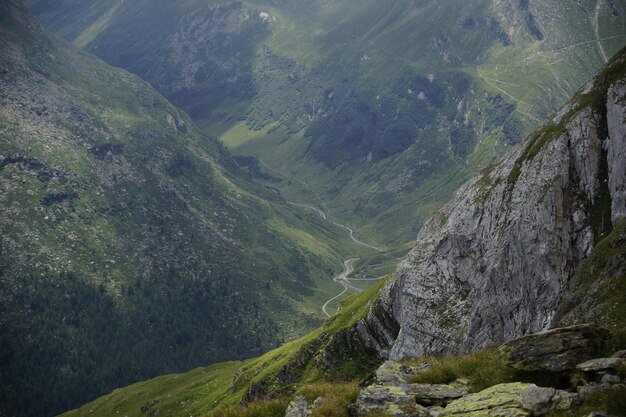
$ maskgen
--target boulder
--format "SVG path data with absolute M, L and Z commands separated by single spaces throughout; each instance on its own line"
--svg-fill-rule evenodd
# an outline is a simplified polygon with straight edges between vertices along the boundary
M 611 357 L 616 358 L 622 358 L 626 359 L 626 350 L 621 350 L 612 354 Z
M 615 384 L 621 382 L 621 378 L 619 376 L 611 374 L 606 374 L 604 375 L 603 375 L 600 382 L 603 384 Z
M 611 384 L 601 383 L 591 383 L 586 385 L 580 386 L 577 387 L 577 391 L 580 398 L 584 400 L 588 398 L 598 392 L 601 391 L 607 390 L 611 388 Z
M 286 411 L 285 417 L 306 417 L 310 416 L 312 412 L 308 408 L 308 404 L 304 397 L 300 396 L 296 396 L 290 403 Z
M 545 371 L 560 372 L 574 370 L 578 364 L 594 357 L 599 349 L 603 347 L 611 334 L 607 329 L 593 325 L 576 325 L 521 337 L 500 347 L 500 353 L 507 364 L 514 368 L 525 371 Z
M 424 384 L 411 384 L 407 386 L 407 390 L 415 399 L 418 404 L 425 406 L 439 406 L 446 405 L 452 401 L 462 397 L 467 394 L 467 390 L 461 390 L 448 385 Z
M 415 401 L 414 395 L 410 393 L 407 386 L 372 385 L 365 388 L 360 392 L 355 405 L 352 408 L 354 415 L 358 416 L 371 415 L 399 416 L 420 417 L 429 417 L 429 412 L 425 407 L 418 405 Z
M 428 368 L 428 364 L 424 364 L 417 366 L 407 366 L 395 361 L 385 361 L 376 371 L 376 380 L 382 384 L 406 384 L 410 382 L 413 376 L 421 370 Z
M 624 358 L 614 357 L 609 358 L 602 358 L 592 359 L 579 364 L 576 367 L 577 370 L 587 372 L 596 372 L 610 370 L 614 370 L 621 366 L 624 361 Z
M 532 384 L 530 387 L 522 391 L 519 401 L 523 409 L 527 410 L 535 416 L 540 416 L 552 412 L 570 410 L 579 400 L 578 394 L 547 387 L 539 387 Z
M 522 408 L 519 402 L 520 396 L 523 391 L 532 385 L 524 383 L 509 383 L 496 385 L 486 389 L 478 393 L 468 395 L 452 402 L 438 415 L 442 417 L 525 417 L 531 414 Z

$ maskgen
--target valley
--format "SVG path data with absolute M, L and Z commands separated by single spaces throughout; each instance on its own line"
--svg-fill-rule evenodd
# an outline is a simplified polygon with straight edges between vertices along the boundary
M 144 2 L 119 5 L 115 2 L 83 2 L 79 8 L 71 1 L 29 0 L 32 9 L 47 27 L 114 65 L 138 74 L 185 111 L 202 127 L 217 137 L 235 154 L 256 158 L 261 180 L 280 191 L 288 201 L 324 203 L 322 207 L 360 230 L 366 241 L 378 246 L 396 246 L 412 242 L 426 219 L 442 206 L 460 185 L 485 166 L 501 158 L 569 96 L 626 41 L 626 11 L 622 2 L 582 1 L 572 4 L 558 0 L 535 2 L 473 0 L 459 5 L 458 1 L 363 1 L 343 0 L 330 4 L 324 1 L 185 1 L 161 2 L 162 7 L 145 12 Z M 262 179 L 268 175 L 281 179 Z
M 513 416 L 584 417 L 598 410 L 619 417 L 626 375 L 625 268 L 626 194 L 626 2 L 614 0 L 337 0 L 6 0 L 0 3 L 0 417 L 36 416 L 355 417 L 381 416 L 448 417 L 498 416 L 501 408 Z M 569 337 L 585 339 L 592 347 L 559 370 L 522 369 L 511 348 L 547 333 L 549 343 L 570 343 Z M 529 404 L 527 391 L 552 396 L 546 404 Z

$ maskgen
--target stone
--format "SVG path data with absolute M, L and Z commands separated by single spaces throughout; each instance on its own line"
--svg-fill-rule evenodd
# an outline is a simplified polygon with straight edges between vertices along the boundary
M 306 417 L 310 416 L 312 412 L 308 408 L 308 404 L 304 397 L 300 396 L 296 396 L 289 404 L 286 412 L 285 417 Z
M 374 415 L 402 416 L 421 417 L 429 417 L 429 411 L 424 407 L 416 403 L 412 394 L 408 392 L 407 386 L 372 385 L 363 389 L 359 394 L 355 405 L 352 409 L 355 416 Z
M 626 350 L 621 350 L 616 352 L 611 355 L 612 358 L 621 358 L 626 359 Z
M 454 400 L 462 397 L 467 394 L 467 390 L 460 390 L 448 385 L 424 384 L 407 384 L 407 390 L 415 399 L 418 404 L 425 406 L 437 406 L 446 405 Z
M 469 391 L 470 383 L 469 379 L 463 378 L 459 378 L 449 384 L 447 384 L 454 388 L 462 391 L 467 392 Z
M 410 382 L 412 377 L 421 370 L 429 368 L 427 363 L 419 366 L 407 366 L 398 362 L 387 360 L 376 371 L 376 380 L 382 384 L 406 384 Z
M 562 411 L 566 411 L 572 408 L 579 400 L 578 395 L 575 393 L 559 390 L 549 387 L 540 387 L 533 385 L 523 391 L 520 396 L 520 403 L 523 409 L 527 410 L 535 416 L 543 415 L 551 412 Z
M 577 387 L 578 396 L 583 400 L 588 398 L 597 392 L 606 390 L 610 389 L 611 385 L 604 383 L 590 383 L 590 384 Z
M 439 416 L 444 409 L 444 407 L 438 406 L 430 406 L 432 407 L 427 407 L 431 417 L 439 417 Z
M 520 396 L 523 391 L 532 385 L 524 383 L 508 383 L 493 386 L 477 393 L 468 395 L 452 402 L 438 415 L 442 417 L 525 417 L 530 415 L 528 411 L 524 410 L 519 403 Z
M 603 384 L 615 384 L 621 382 L 621 378 L 619 376 L 611 374 L 606 374 L 604 375 L 603 375 L 600 382 Z
M 617 369 L 625 360 L 622 358 L 599 358 L 586 361 L 577 365 L 575 369 L 586 372 L 594 372 Z
M 525 371 L 546 371 L 559 372 L 575 370 L 578 364 L 592 358 L 610 336 L 610 332 L 606 329 L 595 325 L 576 325 L 521 337 L 500 347 L 500 353 L 507 364 L 513 368 Z

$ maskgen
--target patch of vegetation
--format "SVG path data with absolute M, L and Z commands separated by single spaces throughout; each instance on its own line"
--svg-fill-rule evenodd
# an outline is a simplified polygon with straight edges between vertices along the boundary
M 283 413 L 290 398 L 297 392 L 309 399 L 322 395 L 328 398 L 328 404 L 320 406 L 319 416 L 334 408 L 339 406 L 338 416 L 342 416 L 344 405 L 349 404 L 356 395 L 356 381 L 372 372 L 380 364 L 380 360 L 367 362 L 362 362 L 362 352 L 351 351 L 337 363 L 337 368 L 331 373 L 325 373 L 323 365 L 316 360 L 335 336 L 346 330 L 367 312 L 369 304 L 375 300 L 382 283 L 361 294 L 356 294 L 348 298 L 335 318 L 309 334 L 256 358 L 241 362 L 228 362 L 197 369 L 183 374 L 167 375 L 119 389 L 110 394 L 63 415 L 69 417 L 76 416 L 107 417 L 118 413 L 132 417 L 142 416 L 146 411 L 141 408 L 150 404 L 150 409 L 163 415 L 183 417 L 200 412 L 208 413 L 206 417 L 228 416 L 249 413 L 242 415 L 260 416 L 264 413 Z M 250 400 L 245 408 L 240 405 L 246 397 L 251 386 L 261 389 L 261 395 Z
M 322 402 L 313 410 L 311 417 L 348 417 L 348 408 L 356 399 L 360 390 L 357 381 L 353 382 L 324 382 L 304 385 L 295 394 L 304 396 L 309 404 L 319 397 L 323 398 Z
M 505 364 L 497 350 L 487 350 L 461 356 L 426 359 L 431 364 L 431 368 L 417 374 L 411 381 L 417 383 L 448 384 L 459 378 L 469 379 L 471 392 L 477 392 L 497 384 L 511 382 L 515 381 L 515 371 Z
M 244 406 L 240 405 L 223 406 L 207 413 L 201 414 L 202 417 L 284 417 L 290 400 L 286 398 L 274 398 L 276 399 L 261 400 L 253 402 Z
M 626 324 L 626 272 L 623 267 L 626 260 L 626 247 L 624 243 L 626 239 L 626 221 L 622 221 L 614 227 L 611 233 L 597 243 L 590 255 L 578 265 L 572 281 L 576 288 L 571 299 L 563 308 L 565 312 L 565 319 L 567 323 L 596 322 L 615 330 L 615 335 L 609 347 L 618 350 L 618 346 L 626 347 L 626 336 L 623 329 Z

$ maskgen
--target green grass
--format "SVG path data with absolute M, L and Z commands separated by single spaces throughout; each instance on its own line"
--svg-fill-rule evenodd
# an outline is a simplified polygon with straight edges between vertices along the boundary
M 568 323 L 594 321 L 617 331 L 615 344 L 619 344 L 626 348 L 626 337 L 621 330 L 626 326 L 626 283 L 624 272 L 619 266 L 626 258 L 626 249 L 623 243 L 626 232 L 626 222 L 622 221 L 614 227 L 611 233 L 597 243 L 590 255 L 577 266 L 573 281 L 576 286 L 573 295 L 573 305 L 565 317 Z
M 278 5 L 262 0 L 246 2 L 251 18 L 238 33 L 228 38 L 240 51 L 225 73 L 215 72 L 209 81 L 195 80 L 187 100 L 171 88 L 180 72 L 159 49 L 168 37 L 183 29 L 176 24 L 191 12 L 209 18 L 217 1 L 200 3 L 195 0 L 179 0 L 163 8 L 140 14 L 146 1 L 120 4 L 113 2 L 65 2 L 62 7 L 52 10 L 44 0 L 29 0 L 43 21 L 64 36 L 79 42 L 119 66 L 126 66 L 156 85 L 237 153 L 257 156 L 287 179 L 274 185 L 293 201 L 325 206 L 331 214 L 357 228 L 372 243 L 394 245 L 413 239 L 424 221 L 441 206 L 466 179 L 512 149 L 503 138 L 502 123 L 488 120 L 494 112 L 488 98 L 498 94 L 515 107 L 512 116 L 524 121 L 524 131 L 529 131 L 571 94 L 601 63 L 588 15 L 581 9 L 567 7 L 553 0 L 536 7 L 541 15 L 555 15 L 544 40 L 537 42 L 522 28 L 511 43 L 502 42 L 495 27 L 480 23 L 479 16 L 497 16 L 502 10 L 485 0 L 462 3 L 451 0 L 417 6 L 390 1 L 346 1 L 320 6 L 316 3 L 294 2 Z M 433 74 L 452 95 L 444 106 L 435 109 L 437 123 L 414 127 L 415 144 L 382 161 L 364 162 L 368 149 L 344 149 L 337 145 L 344 137 L 332 123 L 315 136 L 305 136 L 309 126 L 357 103 L 375 110 L 383 100 L 391 100 L 397 113 L 371 116 L 401 124 L 420 112 L 407 111 L 415 97 L 404 97 L 412 77 Z M 449 132 L 462 121 L 477 136 L 469 154 L 460 157 L 450 152 Z M 602 37 L 621 36 L 626 12 L 614 17 L 603 7 L 600 14 Z M 310 146 L 323 141 L 331 157 L 353 155 L 344 166 L 329 168 L 326 159 L 312 153 Z M 363 143 L 363 147 L 393 149 L 401 135 L 383 130 L 372 143 Z M 470 80 L 472 93 L 454 93 L 455 83 L 462 76 Z M 256 25 L 255 18 L 263 10 L 277 18 L 271 25 Z M 603 42 L 608 54 L 616 52 L 625 40 L 618 37 Z M 404 176 L 408 179 L 406 188 L 391 193 L 385 187 Z M 206 56 L 221 60 L 224 55 L 233 56 L 227 47 L 207 51 Z M 345 113 L 357 125 L 361 106 Z M 231 80 L 253 79 L 252 90 Z M 433 35 L 432 21 L 445 31 L 445 36 Z M 459 98 L 464 98 L 465 110 L 456 110 Z M 325 98 L 331 90 L 335 93 L 332 105 Z M 120 45 L 126 45 L 125 56 L 119 56 Z M 191 49 L 208 44 L 199 40 Z M 426 159 L 432 167 L 420 165 Z M 461 24 L 470 18 L 470 25 Z
M 216 401 L 227 394 L 234 374 L 242 364 L 241 362 L 231 362 L 213 365 L 205 368 L 200 368 L 183 374 L 165 375 L 152 380 L 138 383 L 122 389 L 118 389 L 103 397 L 76 410 L 61 415 L 66 417 L 91 415 L 96 416 L 112 416 L 116 415 L 139 416 L 146 414 L 142 407 L 153 404 L 152 408 L 158 408 L 161 415 L 184 415 L 195 414 L 211 406 Z
M 486 350 L 462 356 L 426 359 L 431 364 L 431 368 L 417 374 L 412 381 L 418 383 L 447 384 L 461 378 L 468 379 L 470 384 L 470 388 L 472 392 L 477 392 L 497 384 L 511 382 L 515 382 L 515 371 L 506 366 L 497 350 Z
M 239 362 L 228 362 L 197 369 L 183 374 L 167 375 L 119 389 L 77 409 L 62 415 L 66 417 L 77 416 L 108 416 L 120 414 L 131 417 L 143 415 L 142 406 L 151 404 L 161 415 L 184 416 L 206 412 L 205 417 L 227 417 L 232 415 L 257 416 L 273 415 L 284 411 L 287 403 L 285 399 L 296 393 L 302 394 L 310 401 L 321 395 L 328 399 L 313 416 L 344 416 L 347 412 L 347 406 L 356 398 L 357 388 L 355 380 L 371 372 L 379 363 L 378 359 L 374 361 L 365 354 L 358 354 L 334 370 L 335 382 L 327 382 L 314 358 L 323 349 L 328 338 L 351 327 L 368 312 L 370 303 L 375 301 L 382 282 L 363 293 L 353 295 L 344 302 L 339 314 L 319 328 L 299 339 L 288 343 L 257 358 Z M 245 408 L 238 406 L 250 383 L 266 384 L 274 400 L 256 402 Z M 294 383 L 276 383 L 276 375 L 286 366 L 298 362 L 301 358 L 305 358 L 298 380 Z M 364 357 L 372 362 L 363 362 Z

